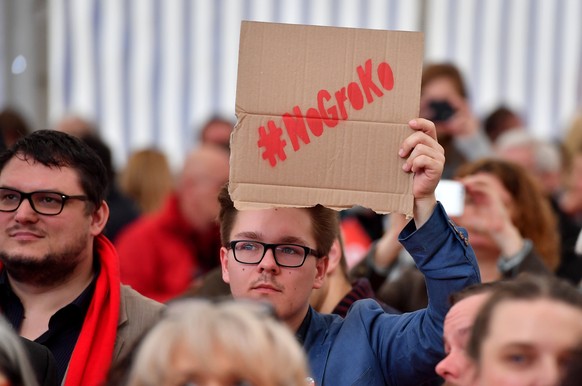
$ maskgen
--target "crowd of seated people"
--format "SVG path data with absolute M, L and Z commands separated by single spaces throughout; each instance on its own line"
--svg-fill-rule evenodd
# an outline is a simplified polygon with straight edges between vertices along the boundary
M 396 213 L 381 217 L 362 208 L 340 212 L 325 207 L 237 210 L 228 192 L 229 143 L 233 122 L 219 117 L 210 118 L 177 173 L 173 173 L 163 152 L 156 148 L 134 149 L 124 168 L 114 169 L 111 150 L 99 135 L 99 126 L 80 117 L 66 116 L 50 130 L 31 130 L 13 109 L 0 114 L 0 220 L 4 228 L 0 238 L 0 385 L 224 385 L 452 385 L 570 385 L 578 376 L 582 343 L 582 236 L 582 133 L 577 120 L 570 129 L 568 146 L 532 137 L 518 113 L 502 106 L 482 121 L 470 107 L 470 96 L 459 70 L 450 63 L 426 65 L 422 80 L 420 117 L 409 122 L 411 134 L 401 143 L 402 173 L 413 173 L 414 213 L 412 219 Z M 438 183 L 451 178 L 463 185 L 462 213 L 451 215 L 435 196 Z M 368 243 L 356 249 L 344 244 L 357 222 Z

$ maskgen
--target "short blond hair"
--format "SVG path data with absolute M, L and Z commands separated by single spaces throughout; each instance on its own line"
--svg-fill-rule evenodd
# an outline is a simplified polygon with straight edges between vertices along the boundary
M 293 386 L 306 386 L 307 370 L 307 362 L 302 348 L 295 337 L 287 327 L 272 316 L 271 308 L 266 304 L 248 301 L 233 300 L 216 303 L 202 299 L 185 299 L 174 303 L 169 306 L 165 315 L 146 336 L 138 347 L 128 382 L 128 386 L 151 386 L 164 384 L 170 363 L 177 352 L 186 354 L 202 368 L 211 370 L 218 355 L 232 363 L 240 376 L 254 385 Z

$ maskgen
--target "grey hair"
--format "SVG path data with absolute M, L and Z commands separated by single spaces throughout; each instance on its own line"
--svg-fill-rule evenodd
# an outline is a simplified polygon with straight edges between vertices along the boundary
M 39 386 L 35 377 L 34 372 L 24 348 L 21 340 L 10 324 L 0 314 L 0 374 L 4 375 L 8 380 L 10 385 L 15 386 Z
M 293 334 L 284 324 L 273 317 L 272 308 L 267 308 L 266 304 L 248 301 L 234 300 L 215 303 L 202 299 L 186 299 L 170 304 L 164 316 L 147 334 L 138 346 L 127 384 L 129 386 L 151 386 L 164 384 L 170 368 L 170 364 L 176 355 L 187 355 L 192 362 L 211 372 L 217 355 L 231 362 L 237 374 L 253 385 L 294 386 L 306 386 L 307 362 L 304 351 Z
M 508 131 L 500 135 L 496 141 L 495 147 L 498 152 L 507 151 L 516 147 L 522 148 L 523 147 L 531 148 L 533 150 L 535 166 L 538 172 L 557 172 L 561 170 L 562 166 L 562 157 L 557 144 L 538 138 L 523 129 L 517 129 Z

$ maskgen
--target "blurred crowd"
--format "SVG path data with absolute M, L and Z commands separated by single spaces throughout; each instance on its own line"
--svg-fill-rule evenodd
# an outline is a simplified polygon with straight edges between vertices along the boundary
M 111 148 L 100 137 L 98 124 L 77 116 L 64 117 L 48 130 L 29 127 L 24 116 L 10 107 L 0 111 L 0 296 L 0 385 L 289 385 L 379 385 L 383 384 L 454 385 L 576 385 L 582 361 L 582 115 L 573 119 L 562 138 L 546 139 L 533 136 L 519 111 L 503 105 L 481 118 L 471 109 L 471 95 L 458 68 L 448 63 L 424 65 L 419 115 L 430 122 L 410 138 L 410 168 L 420 189 L 437 182 L 420 173 L 413 162 L 422 144 L 441 180 L 455 180 L 463 194 L 452 197 L 463 209 L 447 215 L 448 208 L 439 204 L 426 215 L 417 212 L 412 220 L 398 214 L 379 215 L 361 206 L 339 212 L 319 208 L 237 212 L 228 195 L 230 136 L 235 122 L 214 116 L 198 129 L 198 138 L 177 174 L 171 170 L 166 154 L 154 147 L 134 150 L 121 170 L 113 167 Z M 433 196 L 431 189 L 414 196 L 418 202 Z M 78 216 L 68 213 L 79 205 Z

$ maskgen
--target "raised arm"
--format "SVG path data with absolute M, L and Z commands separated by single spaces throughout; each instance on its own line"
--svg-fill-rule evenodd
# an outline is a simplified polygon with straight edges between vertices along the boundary
M 435 125 L 432 122 L 425 119 L 418 118 L 409 122 L 409 126 L 414 130 L 414 133 L 407 137 L 403 142 L 399 152 L 399 156 L 407 159 L 402 168 L 405 172 L 414 173 L 413 189 L 414 201 L 414 219 L 416 227 L 419 228 L 426 222 L 433 212 L 436 202 L 435 190 L 443 171 L 445 159 L 443 147 L 437 142 Z

